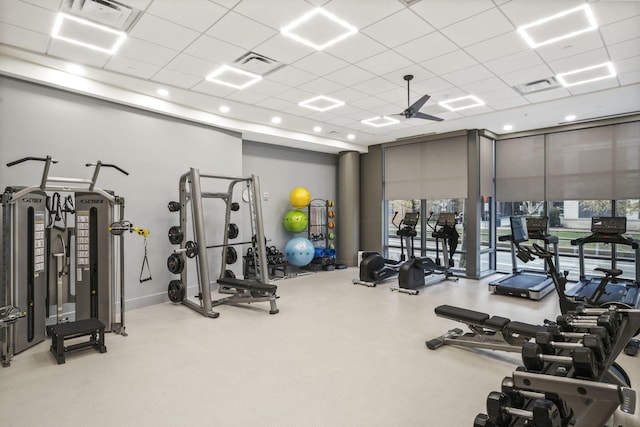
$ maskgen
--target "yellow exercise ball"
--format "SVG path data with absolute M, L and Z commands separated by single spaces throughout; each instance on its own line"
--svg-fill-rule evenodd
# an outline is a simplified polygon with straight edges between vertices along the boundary
M 290 193 L 289 200 L 292 206 L 298 209 L 301 209 L 306 207 L 310 204 L 311 200 L 311 195 L 309 191 L 305 188 L 301 187 L 298 187 L 293 189 Z

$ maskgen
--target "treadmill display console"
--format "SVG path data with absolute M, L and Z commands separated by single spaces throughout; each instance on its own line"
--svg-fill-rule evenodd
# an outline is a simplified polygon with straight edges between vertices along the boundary
M 541 232 L 546 233 L 548 226 L 548 217 L 527 217 L 526 220 L 527 229 L 529 233 L 537 232 Z
M 406 212 L 402 223 L 406 226 L 412 226 L 412 227 L 416 226 L 418 222 L 419 214 L 418 212 L 412 213 L 414 212 Z
M 626 233 L 626 217 L 592 217 L 591 228 L 592 233 L 609 234 L 622 234 Z
M 436 224 L 436 225 L 441 226 L 455 226 L 456 222 L 456 214 L 452 212 L 442 212 L 438 214 L 438 218 Z
M 527 222 L 525 217 L 520 217 L 514 216 L 510 217 L 510 221 L 513 243 L 521 243 L 526 241 L 529 239 L 527 226 Z

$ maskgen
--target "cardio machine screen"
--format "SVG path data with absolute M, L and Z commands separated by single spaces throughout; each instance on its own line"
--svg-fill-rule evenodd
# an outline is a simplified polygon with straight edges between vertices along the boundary
M 610 234 L 622 234 L 626 233 L 626 217 L 592 217 L 591 230 L 593 233 Z
M 548 217 L 527 217 L 526 220 L 527 231 L 532 233 L 535 232 L 541 232 L 546 233 L 548 226 Z
M 512 233 L 513 243 L 520 243 L 524 242 L 528 240 L 528 232 L 526 218 L 524 217 L 510 217 L 511 233 Z
M 441 226 L 455 226 L 456 222 L 456 214 L 452 212 L 442 212 L 438 214 L 438 218 L 436 224 L 436 225 Z
M 416 226 L 418 222 L 419 214 L 418 212 L 413 213 L 411 212 L 407 212 L 404 217 L 403 222 L 404 225 L 409 226 Z

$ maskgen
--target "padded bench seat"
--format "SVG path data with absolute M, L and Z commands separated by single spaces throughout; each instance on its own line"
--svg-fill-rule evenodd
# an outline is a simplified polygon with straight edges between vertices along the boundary
M 510 335 L 517 334 L 520 336 L 534 338 L 537 332 L 543 332 L 548 329 L 544 326 L 535 325 L 516 321 L 511 321 L 505 327 L 503 332 Z
M 259 282 L 234 278 L 220 278 L 217 282 L 221 285 L 250 291 L 254 290 L 274 294 L 277 290 L 277 285 L 259 283 Z
M 437 316 L 466 323 L 469 323 L 479 325 L 483 325 L 490 317 L 488 314 L 476 311 L 453 306 L 447 305 L 442 305 L 435 308 L 435 312 Z

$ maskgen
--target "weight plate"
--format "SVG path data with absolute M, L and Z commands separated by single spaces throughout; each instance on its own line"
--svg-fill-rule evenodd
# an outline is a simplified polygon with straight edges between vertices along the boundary
M 227 278 L 236 278 L 236 277 L 235 273 L 231 270 L 230 269 L 226 269 L 224 272 L 224 277 Z
M 237 260 L 238 257 L 237 252 L 234 247 L 226 247 L 225 251 L 226 263 L 227 264 L 234 264 Z
M 181 280 L 171 280 L 168 286 L 168 296 L 171 302 L 178 303 L 184 300 L 185 295 L 186 291 L 184 285 Z
M 180 226 L 173 226 L 169 229 L 168 234 L 168 236 L 170 243 L 175 245 L 180 244 L 181 244 L 184 238 L 184 234 Z
M 182 256 L 179 254 L 173 253 L 168 257 L 167 262 L 167 267 L 170 272 L 174 274 L 180 274 L 183 270 L 184 266 L 184 262 Z
M 234 239 L 238 237 L 239 233 L 239 228 L 235 223 L 231 223 L 229 224 L 228 233 L 228 238 L 230 239 Z
M 185 246 L 185 253 L 188 258 L 194 258 L 198 253 L 198 248 L 197 244 L 193 241 L 188 241 Z
M 230 210 L 233 211 L 237 211 L 241 208 L 240 207 L 239 203 L 235 202 L 232 202 L 230 206 Z
M 180 203 L 176 201 L 170 201 L 168 204 L 168 208 L 170 212 L 176 212 L 180 210 Z

